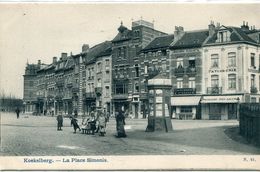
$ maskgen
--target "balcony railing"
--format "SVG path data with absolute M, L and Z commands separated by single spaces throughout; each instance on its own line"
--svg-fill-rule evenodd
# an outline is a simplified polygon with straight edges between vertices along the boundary
M 175 75 L 177 76 L 181 76 L 185 74 L 185 69 L 183 67 L 179 67 L 180 68 L 176 68 L 174 71 Z
M 195 75 L 196 73 L 196 68 L 194 67 L 190 67 L 186 68 L 186 74 L 189 75 Z
M 207 90 L 207 94 L 222 94 L 222 87 L 208 87 Z
M 95 97 L 95 93 L 93 92 L 87 92 L 86 94 L 85 92 L 83 96 L 87 99 L 94 99 Z
M 255 86 L 251 86 L 250 91 L 253 95 L 254 94 L 258 92 L 257 88 Z
M 175 88 L 174 91 L 175 96 L 177 94 L 196 94 L 196 89 L 194 88 Z

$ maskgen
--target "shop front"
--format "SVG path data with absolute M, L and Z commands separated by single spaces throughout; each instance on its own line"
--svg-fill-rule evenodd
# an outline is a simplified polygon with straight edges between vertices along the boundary
M 202 119 L 216 120 L 220 120 L 237 119 L 238 115 L 239 103 L 244 102 L 243 99 L 243 95 L 221 95 L 217 96 L 203 96 L 201 100 Z
M 198 119 L 198 113 L 200 113 L 199 110 L 199 105 L 201 97 L 202 96 L 189 96 L 181 97 L 177 96 L 179 97 L 171 97 L 172 115 L 171 113 L 172 117 L 173 118 L 185 120 Z

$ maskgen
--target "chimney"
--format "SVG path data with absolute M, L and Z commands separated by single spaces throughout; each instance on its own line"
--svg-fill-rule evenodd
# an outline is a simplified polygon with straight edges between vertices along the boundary
M 57 57 L 53 57 L 53 63 L 54 65 L 57 61 Z
M 216 29 L 219 29 L 220 27 L 220 23 L 218 21 L 216 24 Z
M 67 57 L 67 53 L 61 53 L 61 59 L 66 59 Z
M 41 60 L 38 60 L 38 65 L 41 65 Z
M 82 52 L 88 52 L 89 49 L 89 45 L 87 44 L 83 44 L 82 48 Z
M 242 31 L 249 31 L 249 28 L 248 23 L 247 21 L 245 25 L 245 21 L 243 21 L 243 25 L 241 27 Z
M 179 40 L 184 34 L 184 28 L 181 26 L 175 26 L 174 37 L 175 40 Z
M 209 30 L 209 36 L 212 37 L 214 35 L 215 31 L 215 26 L 213 21 L 212 20 L 208 26 Z

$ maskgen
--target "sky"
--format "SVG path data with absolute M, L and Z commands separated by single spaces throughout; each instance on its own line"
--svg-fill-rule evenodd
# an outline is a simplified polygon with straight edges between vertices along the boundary
M 89 44 L 91 47 L 106 40 L 112 40 L 117 34 L 117 29 L 122 21 L 125 27 L 131 28 L 131 22 L 142 19 L 152 22 L 153 20 L 155 29 L 171 34 L 173 34 L 175 26 L 183 26 L 186 31 L 190 30 L 207 29 L 211 20 L 227 26 L 240 26 L 245 20 L 250 26 L 255 25 L 256 29 L 260 29 L 260 3 L 256 4 L 237 4 L 217 3 L 213 4 L 201 3 L 108 3 L 92 3 L 88 4 L 84 3 L 16 3 L 8 4 L 0 3 L 0 94 L 5 92 L 5 95 L 12 95 L 18 98 L 23 98 L 23 76 L 25 71 L 26 63 L 35 63 L 39 60 L 47 64 L 51 63 L 54 56 L 60 57 L 61 52 L 76 54 L 80 52 L 83 44 Z

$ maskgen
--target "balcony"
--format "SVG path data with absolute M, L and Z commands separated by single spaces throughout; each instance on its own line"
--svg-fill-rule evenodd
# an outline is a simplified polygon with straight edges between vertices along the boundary
M 192 76 L 196 75 L 196 68 L 194 67 L 190 67 L 186 68 L 186 74 L 190 76 Z
M 196 89 L 194 88 L 175 88 L 174 91 L 175 96 L 176 95 L 187 94 L 196 94 Z
M 95 90 L 95 92 L 97 96 L 101 96 L 102 94 L 102 87 L 96 87 Z
M 250 91 L 252 94 L 256 94 L 258 91 L 256 87 L 255 86 L 251 86 Z
M 183 67 L 179 67 L 174 70 L 174 74 L 177 76 L 183 76 L 185 73 L 185 69 Z
M 71 92 L 67 92 L 66 94 L 65 92 L 63 99 L 72 99 L 72 93 Z
M 68 82 L 67 85 L 68 89 L 70 87 L 73 87 L 73 83 L 72 82 Z
M 88 92 L 83 94 L 84 98 L 90 100 L 91 99 L 95 99 L 95 93 L 93 92 Z
M 57 88 L 58 87 L 62 87 L 64 84 L 64 80 L 57 80 L 56 83 Z
M 128 99 L 128 93 L 122 94 L 124 93 L 120 94 L 114 94 L 112 95 L 113 99 Z
M 211 94 L 215 95 L 222 94 L 222 87 L 208 87 L 207 90 L 207 94 Z

